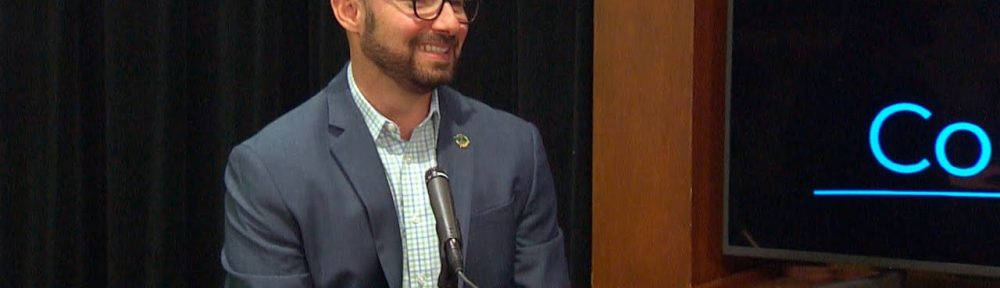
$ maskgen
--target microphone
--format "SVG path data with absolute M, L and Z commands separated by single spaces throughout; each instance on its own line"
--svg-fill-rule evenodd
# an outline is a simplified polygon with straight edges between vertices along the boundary
M 444 246 L 444 252 L 448 263 L 453 270 L 460 275 L 464 274 L 464 267 L 462 259 L 463 255 L 460 228 L 454 213 L 454 207 L 447 175 L 445 171 L 438 167 L 432 167 L 425 174 L 425 178 L 430 201 L 430 205 L 437 222 L 436 229 L 440 244 Z
M 437 223 L 436 228 L 439 242 L 443 247 L 447 263 L 459 277 L 461 280 L 473 288 L 478 288 L 478 286 L 465 276 L 464 270 L 461 235 L 459 224 L 455 216 L 453 203 L 447 174 L 444 170 L 438 167 L 432 167 L 425 174 L 425 179 L 430 200 L 430 204 Z M 444 272 L 439 279 L 439 285 L 442 287 L 453 287 L 445 282 L 450 282 Z

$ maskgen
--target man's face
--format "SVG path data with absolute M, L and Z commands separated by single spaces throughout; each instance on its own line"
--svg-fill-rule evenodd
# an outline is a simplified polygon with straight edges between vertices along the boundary
M 366 0 L 365 30 L 361 35 L 362 52 L 370 59 L 387 75 L 403 85 L 420 92 L 428 92 L 439 86 L 450 83 L 454 76 L 461 49 L 468 30 L 468 25 L 460 22 L 454 15 L 450 4 L 445 6 L 440 16 L 434 20 L 421 20 L 414 16 L 409 1 L 389 0 Z

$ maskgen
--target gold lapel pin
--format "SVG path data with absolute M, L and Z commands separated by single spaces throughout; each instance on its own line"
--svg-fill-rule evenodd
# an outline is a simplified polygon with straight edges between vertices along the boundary
M 453 137 L 453 139 L 458 146 L 458 147 L 462 149 L 466 149 L 470 144 L 470 140 L 466 135 L 462 134 L 458 134 Z

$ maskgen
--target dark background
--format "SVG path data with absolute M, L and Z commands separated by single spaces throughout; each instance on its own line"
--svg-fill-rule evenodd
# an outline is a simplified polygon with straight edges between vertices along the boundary
M 934 155 L 934 141 L 941 129 L 954 122 L 971 122 L 983 128 L 990 137 L 994 150 L 990 166 L 1000 164 L 1000 39 L 1000 4 L 996 1 L 794 1 L 734 1 L 729 136 L 729 245 L 750 247 L 745 231 L 763 248 L 971 264 L 1000 267 L 1000 199 L 858 197 L 813 197 L 813 189 L 870 189 L 956 191 L 1000 191 L 1000 178 L 986 171 L 975 185 L 947 175 Z M 889 157 L 903 164 L 927 158 L 932 166 L 920 173 L 904 175 L 889 171 L 876 161 L 868 145 L 869 126 L 880 110 L 896 102 L 915 102 L 934 113 L 928 121 L 908 112 L 891 117 L 882 130 L 881 143 Z M 979 156 L 979 144 L 968 132 L 958 132 L 948 142 L 948 156 L 957 167 L 970 167 Z
M 0 287 L 209 287 L 221 285 L 223 275 L 219 259 L 222 237 L 222 174 L 229 149 L 324 87 L 347 60 L 346 41 L 326 2 L 242 0 L 116 1 L 0 0 L 0 222 Z M 567 252 L 574 287 L 590 285 L 592 0 L 520 1 L 485 1 L 466 43 L 456 88 L 495 107 L 512 112 L 538 125 L 544 138 L 558 190 L 560 224 L 567 237 Z

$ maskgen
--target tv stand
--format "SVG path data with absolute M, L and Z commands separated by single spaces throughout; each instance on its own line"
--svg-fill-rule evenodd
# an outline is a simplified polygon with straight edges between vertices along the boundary
M 825 284 L 815 287 L 817 288 L 902 288 L 905 277 L 900 271 L 886 271 L 870 276 L 857 279 L 840 281 L 840 282 Z
M 934 272 L 899 270 L 878 270 L 874 268 L 836 265 L 784 264 L 786 265 L 766 265 L 750 270 L 745 271 L 694 286 L 696 288 L 854 288 L 938 288 L 942 287 L 981 288 L 995 288 L 1000 287 L 1000 278 L 965 276 Z

